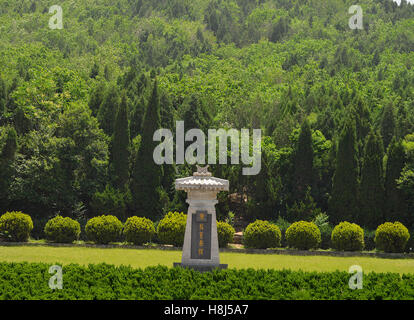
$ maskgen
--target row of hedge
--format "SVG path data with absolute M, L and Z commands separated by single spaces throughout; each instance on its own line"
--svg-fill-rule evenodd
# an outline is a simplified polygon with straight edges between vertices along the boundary
M 140 245 L 151 242 L 156 235 L 160 243 L 181 246 L 183 245 L 186 223 L 186 214 L 177 212 L 169 212 L 158 224 L 156 229 L 154 223 L 150 220 L 144 217 L 139 217 L 135 216 L 128 218 L 124 225 L 117 217 L 110 215 L 104 215 L 92 218 L 86 223 L 85 232 L 88 240 L 98 244 L 106 244 L 124 240 L 129 243 Z M 29 239 L 31 230 L 33 229 L 33 223 L 30 216 L 21 212 L 8 212 L 0 217 L 0 238 L 7 241 L 24 242 Z M 43 229 L 47 240 L 59 243 L 71 243 L 79 239 L 81 228 L 79 222 L 68 217 L 56 216 L 48 221 Z M 224 222 L 217 222 L 217 227 L 219 243 L 219 247 L 226 247 L 228 243 L 232 241 L 235 230 L 228 224 Z
M 51 290 L 48 285 L 51 275 L 48 271 L 51 264 L 39 263 L 0 263 L 0 300 L 21 300 L 25 299 L 48 300 L 117 300 L 121 299 L 144 300 L 188 300 L 192 299 L 209 300 L 221 299 L 228 300 L 248 300 L 252 299 L 269 300 L 287 300 L 308 299 L 331 300 L 349 299 L 374 300 L 405 300 L 414 299 L 414 274 L 401 275 L 394 273 L 368 273 L 363 275 L 363 289 L 353 290 L 349 288 L 350 273 L 344 272 L 308 272 L 284 270 L 275 270 L 231 269 L 202 273 L 193 270 L 180 268 L 169 268 L 161 266 L 136 269 L 125 266 L 118 267 L 106 264 L 92 265 L 86 267 L 73 264 L 63 266 L 62 290 Z
M 124 225 L 117 217 L 110 215 L 104 215 L 92 218 L 86 223 L 85 232 L 88 240 L 101 244 L 106 244 L 124 240 L 129 243 L 140 245 L 150 242 L 156 235 L 160 243 L 178 246 L 183 246 L 186 223 L 186 214 L 177 212 L 169 212 L 158 224 L 156 229 L 152 221 L 143 217 L 129 217 Z M 245 230 L 243 239 L 245 247 L 262 249 L 280 247 L 282 235 L 278 226 L 267 221 L 258 220 L 253 223 L 249 224 Z M 399 222 L 386 222 L 377 228 L 374 239 L 376 248 L 386 252 L 403 252 L 410 237 L 408 229 Z M 315 222 L 299 221 L 290 225 L 285 232 L 285 237 L 288 247 L 305 250 L 318 248 L 321 242 L 321 233 Z M 8 212 L 0 217 L 0 238 L 11 241 L 27 241 L 33 228 L 33 222 L 29 215 L 19 212 Z M 331 236 L 331 242 L 333 249 L 341 251 L 361 251 L 365 248 L 364 237 L 364 230 L 356 224 L 347 222 L 342 222 L 333 229 Z M 68 217 L 56 216 L 48 221 L 44 227 L 44 231 L 47 240 L 62 243 L 70 243 L 78 239 L 81 232 L 80 223 Z M 224 222 L 217 222 L 219 246 L 224 247 L 233 240 L 234 230 L 230 225 Z
M 278 226 L 267 221 L 258 220 L 248 225 L 245 230 L 243 239 L 245 247 L 263 249 L 280 247 L 281 243 L 282 235 Z M 375 244 L 377 249 L 387 252 L 403 252 L 410 237 L 409 231 L 404 225 L 399 222 L 386 222 L 378 227 L 375 233 Z M 321 232 L 315 223 L 304 221 L 298 221 L 289 226 L 285 232 L 286 244 L 291 248 L 304 250 L 317 249 L 321 242 Z M 362 251 L 364 248 L 364 231 L 358 224 L 346 222 L 340 222 L 333 230 L 331 236 L 331 242 L 333 249 L 340 251 Z

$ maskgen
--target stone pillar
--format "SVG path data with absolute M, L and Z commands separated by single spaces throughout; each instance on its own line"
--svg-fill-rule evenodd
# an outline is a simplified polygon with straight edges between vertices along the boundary
M 218 203 L 217 196 L 217 192 L 228 189 L 228 181 L 211 177 L 210 179 L 211 174 L 205 176 L 205 179 L 195 174 L 196 178 L 190 177 L 189 178 L 177 179 L 176 184 L 177 189 L 187 191 L 187 203 L 189 204 L 183 249 L 182 258 L 181 263 L 174 263 L 174 266 L 186 267 L 201 271 L 209 271 L 215 268 L 227 268 L 227 265 L 220 264 L 215 205 Z

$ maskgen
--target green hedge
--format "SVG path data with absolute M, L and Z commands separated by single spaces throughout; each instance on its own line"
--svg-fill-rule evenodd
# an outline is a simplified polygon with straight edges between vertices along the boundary
M 156 232 L 155 230 L 154 223 L 149 219 L 142 217 L 133 216 L 133 217 L 128 218 L 124 226 L 124 230 L 123 231 L 126 241 L 132 243 L 136 245 L 141 245 L 151 241 Z
M 160 242 L 164 244 L 168 244 L 176 246 L 181 247 L 183 246 L 186 224 L 187 217 L 184 213 L 174 212 L 169 212 L 164 218 L 159 221 L 157 228 L 157 235 Z
M 115 242 L 120 240 L 120 238 L 123 226 L 116 216 L 108 215 L 101 215 L 103 216 L 94 217 L 88 221 L 85 227 L 85 231 L 89 240 L 99 244 L 107 244 L 111 242 Z
M 255 248 L 260 249 L 273 248 L 280 247 L 281 239 L 281 232 L 279 227 L 267 221 L 260 220 L 256 220 L 256 221 L 248 225 L 244 231 L 243 236 L 243 242 L 246 248 Z
M 311 249 L 318 248 L 321 242 L 321 233 L 318 227 L 312 222 L 303 221 L 299 221 L 292 224 L 286 231 L 286 237 L 287 243 L 289 247 L 299 249 L 306 250 Z
M 358 225 L 354 223 L 345 222 L 341 222 L 334 228 L 332 232 L 332 236 L 331 240 L 332 246 L 335 250 L 344 251 L 362 251 L 364 247 L 364 232 L 362 228 Z
M 390 223 L 392 222 L 387 222 L 377 227 L 375 237 L 375 241 L 377 249 L 382 250 L 386 252 L 395 252 L 393 253 L 403 252 L 410 237 L 409 231 L 402 223 L 398 222 Z
M 359 299 L 363 300 L 414 299 L 414 274 L 402 275 L 391 273 L 370 273 L 364 274 L 363 290 L 350 290 L 348 282 L 351 275 L 346 272 L 314 272 L 241 269 L 216 270 L 212 272 L 200 273 L 196 271 L 179 268 L 168 268 L 163 266 L 135 269 L 125 266 L 118 267 L 105 264 L 82 266 L 72 264 L 63 266 L 63 290 L 51 290 L 48 285 L 51 275 L 48 271 L 51 264 L 37 263 L 0 263 L 0 299 L 19 300 L 27 299 L 48 300 L 62 299 L 104 300 L 124 299 L 139 300 L 178 300 L 201 299 L 206 300 L 221 299 L 225 300 L 276 299 L 293 300 L 302 299 L 339 300 Z
M 221 248 L 223 248 L 227 247 L 227 244 L 232 242 L 234 237 L 235 229 L 229 224 L 225 222 L 219 221 L 217 223 L 217 230 L 219 246 Z
M 25 242 L 29 240 L 31 230 L 33 229 L 33 222 L 30 216 L 21 212 L 7 212 L 0 217 L 0 236 L 2 240 L 16 242 Z
M 79 222 L 76 221 L 68 217 L 56 216 L 48 221 L 45 226 L 44 231 L 47 240 L 56 242 L 61 243 L 71 243 L 76 240 L 78 240 L 81 231 Z

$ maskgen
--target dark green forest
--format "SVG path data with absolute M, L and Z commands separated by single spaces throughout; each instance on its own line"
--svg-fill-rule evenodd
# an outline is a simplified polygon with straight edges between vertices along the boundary
M 230 192 L 219 194 L 218 219 L 226 219 L 231 211 L 246 221 L 258 219 L 313 220 L 318 214 L 326 213 L 331 223 L 350 220 L 372 230 L 385 221 L 402 221 L 409 229 L 414 229 L 414 7 L 403 0 L 400 6 L 390 0 L 361 0 L 357 3 L 363 8 L 363 29 L 350 30 L 348 9 L 354 2 L 350 0 L 92 0 L 86 1 L 0 0 L 0 213 L 13 210 L 27 212 L 36 221 L 46 221 L 57 213 L 80 220 L 103 214 L 114 214 L 123 221 L 133 215 L 144 216 L 156 221 L 169 211 L 186 211 L 185 193 L 174 191 L 174 179 L 192 174 L 195 168 L 189 165 L 155 165 L 151 152 L 158 143 L 151 140 L 157 128 L 168 128 L 175 132 L 175 121 L 184 120 L 186 128 L 262 129 L 262 161 L 260 174 L 253 176 L 242 176 L 242 165 L 211 165 L 213 175 L 230 180 Z M 57 4 L 63 8 L 63 29 L 49 29 L 49 7 Z

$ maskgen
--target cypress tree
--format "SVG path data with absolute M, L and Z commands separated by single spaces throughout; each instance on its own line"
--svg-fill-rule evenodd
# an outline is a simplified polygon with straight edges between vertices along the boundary
M 101 127 L 107 135 L 112 136 L 114 128 L 115 117 L 116 113 L 119 108 L 120 99 L 117 87 L 115 85 L 111 85 L 107 90 L 101 105 L 100 106 L 97 117 Z
M 122 95 L 121 103 L 119 109 L 117 113 L 116 118 L 114 129 L 113 141 L 112 148 L 112 154 L 113 164 L 115 179 L 115 186 L 119 189 L 123 189 L 127 183 L 129 179 L 129 167 L 130 145 L 130 140 L 128 120 L 128 109 L 127 100 L 125 92 Z
M 7 93 L 7 100 L 6 104 L 7 108 L 7 111 L 12 111 L 14 112 L 17 107 L 17 105 L 15 101 L 11 96 L 11 94 L 15 91 L 19 84 L 19 79 L 18 77 L 14 77 L 11 84 L 8 88 Z
M 312 142 L 312 134 L 309 123 L 306 119 L 302 124 L 300 133 L 295 152 L 295 156 L 294 160 L 295 164 L 295 171 L 294 176 L 295 180 L 296 194 L 295 196 L 296 200 L 303 200 L 307 189 L 312 186 L 313 168 L 313 155 L 314 157 Z
M 404 103 L 400 103 L 397 110 L 396 120 L 395 135 L 397 139 L 404 139 L 405 136 L 410 133 L 414 131 L 414 118 L 411 112 L 408 112 L 406 107 Z M 411 106 L 408 108 L 412 109 L 414 106 L 414 102 L 411 102 Z
M 406 156 L 402 140 L 397 141 L 394 137 L 387 150 L 387 158 L 385 178 L 385 210 L 384 215 L 385 221 L 394 221 L 399 219 L 397 218 L 406 215 L 406 210 L 407 210 L 403 195 L 400 189 L 398 189 L 396 180 L 400 178 L 401 174 L 406 162 Z
M 7 90 L 5 81 L 0 77 L 0 125 L 1 125 L 4 119 L 5 113 L 6 115 L 7 95 Z
M 366 140 L 364 151 L 363 163 L 361 173 L 360 200 L 360 214 L 358 222 L 365 226 L 372 228 L 376 228 L 383 220 L 383 204 L 384 198 L 383 175 L 383 157 L 384 155 L 382 142 L 380 137 L 371 130 Z
M 361 96 L 357 95 L 353 100 L 353 105 L 351 109 L 351 116 L 355 119 L 356 129 L 356 134 L 358 150 L 358 157 L 360 160 L 363 156 L 364 146 L 366 137 L 370 131 L 371 127 L 370 122 L 370 113 L 368 109 L 367 105 L 364 101 Z
M 0 156 L 0 210 L 7 209 L 8 199 L 7 199 L 9 184 L 10 186 L 11 170 L 11 164 L 15 158 L 16 153 L 17 149 L 17 134 L 15 129 L 12 126 L 7 133 L 6 141 L 2 149 Z
M 160 111 L 161 127 L 174 131 L 175 129 L 174 114 L 175 110 L 172 104 L 170 97 L 164 92 L 160 97 Z M 164 189 L 167 193 L 170 200 L 173 200 L 175 192 L 175 188 L 174 184 L 176 169 L 174 164 L 170 165 L 165 163 L 162 167 L 163 167 L 163 176 L 161 182 Z
M 333 179 L 332 192 L 331 197 L 329 200 L 329 214 L 335 224 L 345 220 L 352 221 L 358 212 L 358 165 L 355 122 L 352 120 L 347 120 L 340 137 L 338 147 L 336 159 L 336 167 Z
M 141 131 L 142 122 L 145 111 L 145 101 L 143 96 L 142 95 L 140 100 L 136 99 L 134 105 L 134 109 L 131 116 L 130 127 L 130 133 L 132 138 L 135 138 Z
M 174 113 L 175 111 L 170 97 L 165 93 L 162 93 L 160 99 L 160 108 L 161 124 L 162 128 L 171 129 L 169 130 L 174 130 L 175 125 L 174 118 Z
M 385 106 L 381 122 L 381 133 L 383 141 L 384 148 L 387 149 L 390 142 L 395 134 L 395 119 L 393 109 L 393 105 L 390 103 Z
M 17 135 L 16 131 L 13 126 L 8 130 L 7 134 L 6 141 L 3 147 L 1 155 L 1 162 L 4 163 L 15 160 L 14 159 L 17 148 Z
M 133 196 L 133 207 L 136 215 L 143 216 L 154 219 L 161 217 L 160 198 L 162 192 L 161 188 L 162 166 L 157 165 L 154 161 L 153 156 L 153 151 L 159 142 L 153 141 L 153 135 L 156 130 L 160 128 L 161 123 L 160 116 L 160 110 L 157 83 L 157 80 L 155 80 L 153 89 L 144 118 L 142 129 L 142 138 L 140 148 L 133 168 L 131 186 L 130 188 Z
M 105 95 L 106 87 L 106 83 L 102 81 L 97 84 L 97 85 L 93 90 L 90 96 L 89 102 L 88 104 L 93 116 L 96 116 L 103 101 Z

